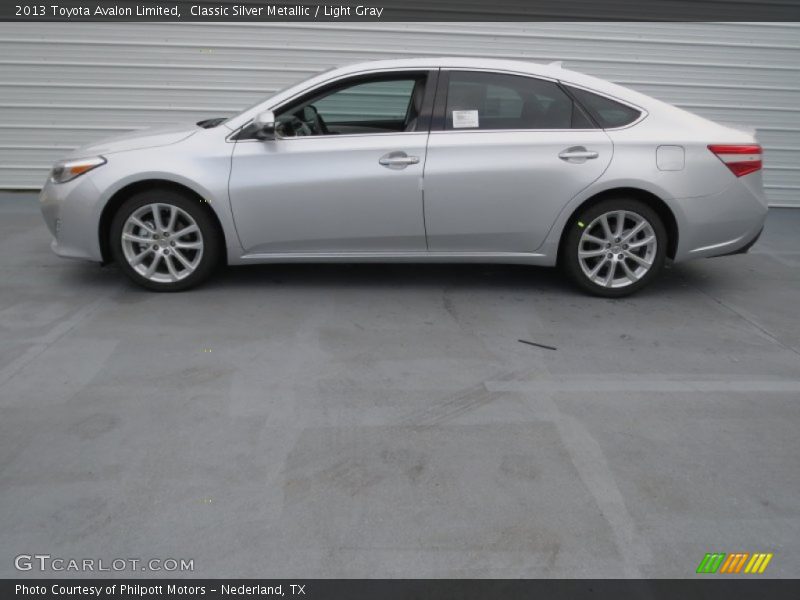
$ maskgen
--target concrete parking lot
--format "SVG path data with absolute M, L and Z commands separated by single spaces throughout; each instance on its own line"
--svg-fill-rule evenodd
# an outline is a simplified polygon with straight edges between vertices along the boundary
M 655 284 L 632 299 L 602 300 L 577 293 L 555 270 L 519 266 L 289 265 L 227 269 L 201 289 L 181 294 L 155 294 L 133 287 L 116 268 L 65 261 L 52 255 L 34 194 L 0 194 L 0 577 L 42 575 L 15 571 L 14 556 L 28 552 L 67 558 L 193 558 L 195 577 L 691 577 L 706 552 L 775 552 L 765 576 L 800 577 L 800 211 L 772 210 L 764 236 L 750 254 L 675 265 Z M 520 343 L 521 339 L 556 348 L 548 349 Z

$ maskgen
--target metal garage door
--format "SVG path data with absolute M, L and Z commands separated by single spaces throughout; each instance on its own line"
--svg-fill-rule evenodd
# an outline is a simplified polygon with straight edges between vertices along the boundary
M 423 55 L 475 55 L 543 61 L 564 60 L 564 66 L 617 82 L 714 119 L 755 126 L 766 149 L 766 183 L 772 204 L 800 206 L 800 24 L 543 23 L 335 23 L 238 24 L 192 23 L 1 23 L 0 34 L 0 188 L 38 188 L 44 179 L 50 163 L 72 147 L 106 136 L 151 125 L 232 114 L 266 94 L 324 68 L 360 60 Z

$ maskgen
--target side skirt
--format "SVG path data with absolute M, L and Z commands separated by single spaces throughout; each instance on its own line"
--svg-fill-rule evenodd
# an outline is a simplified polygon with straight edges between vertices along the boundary
M 251 264 L 303 262 L 310 263 L 318 262 L 363 263 L 399 262 L 404 263 L 484 263 L 523 264 L 543 266 L 555 266 L 554 257 L 535 253 L 508 253 L 504 252 L 488 253 L 446 252 L 406 252 L 400 253 L 384 252 L 380 253 L 340 252 L 338 253 L 272 253 L 250 254 L 230 258 L 229 264 Z

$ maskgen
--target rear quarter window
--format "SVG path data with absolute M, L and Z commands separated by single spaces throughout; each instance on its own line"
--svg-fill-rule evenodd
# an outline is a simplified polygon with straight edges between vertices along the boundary
M 569 91 L 603 129 L 623 127 L 636 121 L 641 115 L 641 111 L 603 96 L 577 88 L 567 86 Z

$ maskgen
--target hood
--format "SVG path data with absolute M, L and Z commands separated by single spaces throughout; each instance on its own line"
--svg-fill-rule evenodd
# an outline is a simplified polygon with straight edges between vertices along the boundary
M 102 155 L 174 144 L 189 137 L 198 131 L 199 127 L 193 123 L 158 127 L 134 131 L 95 142 L 78 148 L 71 152 L 67 158 L 74 158 L 98 155 Z

